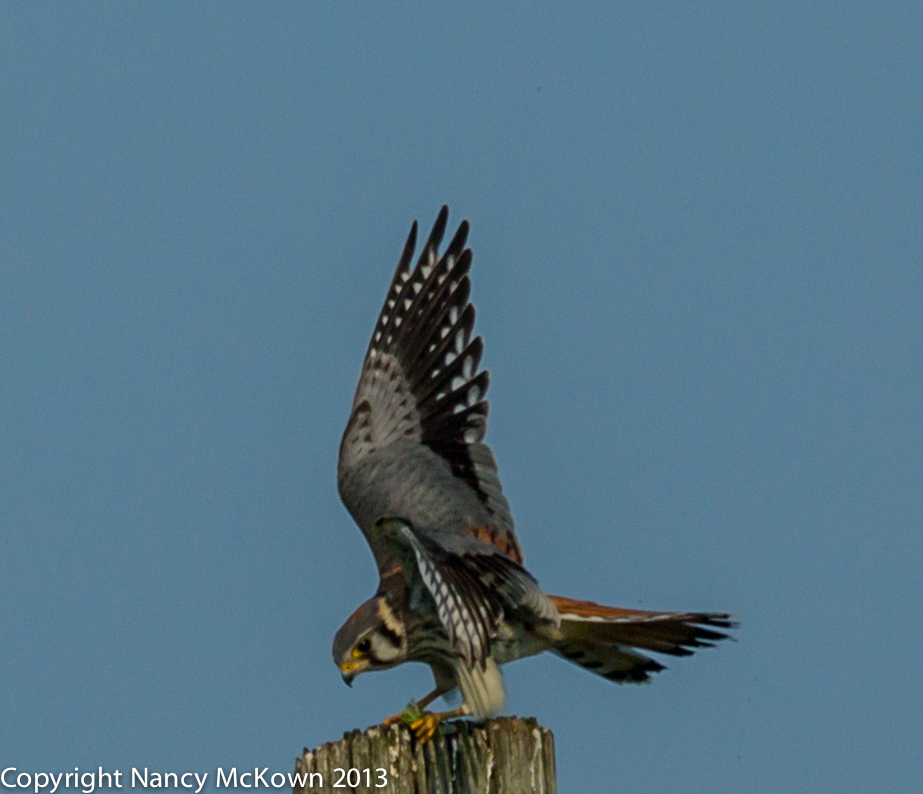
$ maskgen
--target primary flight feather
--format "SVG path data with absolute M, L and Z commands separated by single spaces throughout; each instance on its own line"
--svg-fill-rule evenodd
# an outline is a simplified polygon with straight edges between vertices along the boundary
M 411 726 L 422 741 L 429 740 L 441 720 L 466 714 L 481 719 L 503 708 L 505 697 L 500 665 L 547 650 L 616 682 L 642 682 L 664 666 L 639 651 L 681 656 L 728 636 L 721 630 L 735 626 L 728 613 L 662 612 L 622 609 L 544 593 L 527 569 L 491 448 L 486 445 L 488 372 L 479 368 L 484 341 L 472 336 L 476 311 L 469 301 L 472 254 L 466 245 L 470 224 L 463 220 L 445 251 L 438 252 L 447 227 L 448 209 L 444 205 L 414 265 L 418 225 L 413 223 L 368 347 L 339 454 L 338 485 L 342 501 L 366 537 L 379 569 L 377 593 L 354 612 L 335 636 L 333 656 L 348 684 L 361 672 L 388 669 L 409 660 L 430 665 L 436 688 L 418 702 L 422 708 L 457 687 L 462 695 L 461 707 L 444 713 L 426 713 Z

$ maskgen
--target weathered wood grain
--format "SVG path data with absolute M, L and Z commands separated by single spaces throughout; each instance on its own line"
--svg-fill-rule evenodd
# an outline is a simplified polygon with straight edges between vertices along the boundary
M 305 786 L 294 788 L 294 794 L 329 791 L 359 794 L 557 794 L 553 734 L 533 719 L 497 718 L 478 725 L 465 721 L 450 723 L 453 733 L 437 736 L 427 744 L 420 746 L 405 725 L 375 726 L 363 732 L 356 730 L 346 734 L 341 741 L 322 745 L 296 759 L 295 774 L 304 776 Z M 357 779 L 351 769 L 359 771 L 359 786 L 348 786 Z M 382 780 L 381 769 L 386 771 L 387 785 L 379 786 Z M 345 787 L 333 788 L 338 781 Z M 313 786 L 309 776 L 314 773 Z

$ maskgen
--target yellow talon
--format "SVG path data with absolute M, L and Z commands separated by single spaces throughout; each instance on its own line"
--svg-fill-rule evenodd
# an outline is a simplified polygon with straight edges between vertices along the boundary
M 442 718 L 442 715 L 426 712 L 421 718 L 413 722 L 410 727 L 414 732 L 418 741 L 422 744 L 426 743 L 434 736 Z
M 406 709 L 400 713 L 386 718 L 382 721 L 384 726 L 388 727 L 397 723 L 407 724 L 413 732 L 418 742 L 424 744 L 433 738 L 442 722 L 455 717 L 463 716 L 468 713 L 464 706 L 451 711 L 436 713 L 423 710 L 425 706 L 441 693 L 438 689 L 419 702 L 411 701 Z

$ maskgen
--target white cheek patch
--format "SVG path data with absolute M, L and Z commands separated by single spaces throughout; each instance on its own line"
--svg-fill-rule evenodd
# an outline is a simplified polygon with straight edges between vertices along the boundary
M 372 656 L 377 662 L 384 663 L 392 662 L 403 656 L 403 651 L 401 647 L 395 645 L 386 638 L 380 635 L 372 636 Z

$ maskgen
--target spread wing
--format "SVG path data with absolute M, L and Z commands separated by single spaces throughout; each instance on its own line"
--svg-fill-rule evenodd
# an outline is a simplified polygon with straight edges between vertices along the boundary
M 471 338 L 475 319 L 474 306 L 469 302 L 471 251 L 465 247 L 469 226 L 464 220 L 442 256 L 438 250 L 446 228 L 449 208 L 443 207 L 416 263 L 412 268 L 418 224 L 413 224 L 377 322 L 364 362 L 352 410 L 340 447 L 338 481 L 341 498 L 368 539 L 382 574 L 393 570 L 396 559 L 371 531 L 380 517 L 400 517 L 418 525 L 485 539 L 517 562 L 523 560 L 508 502 L 503 494 L 493 454 L 483 440 L 486 431 L 488 371 L 478 369 L 484 345 L 480 337 Z

